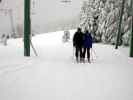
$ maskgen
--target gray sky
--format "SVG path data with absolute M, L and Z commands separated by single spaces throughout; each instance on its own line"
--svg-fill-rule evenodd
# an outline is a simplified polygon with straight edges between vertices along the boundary
M 45 30 L 49 31 L 50 30 L 55 29 L 55 30 L 60 27 L 63 27 L 64 23 L 66 25 L 69 25 L 67 24 L 73 25 L 71 24 L 77 22 L 78 16 L 79 15 L 82 4 L 83 3 L 81 2 L 85 0 L 70 0 L 72 1 L 69 3 L 64 3 L 60 2 L 63 0 L 37 0 L 31 0 L 32 10 L 35 14 L 36 15 L 32 15 L 32 24 L 34 28 L 38 28 L 37 31 L 39 31 L 44 32 Z M 23 20 L 24 14 L 23 16 L 24 4 L 24 0 L 3 0 L 1 4 L 0 3 L 0 8 L 9 8 L 13 9 L 13 13 L 14 23 L 17 23 L 17 22 L 21 25 L 23 24 Z M 34 1 L 35 4 L 33 9 L 33 1 Z M 17 24 L 15 24 L 16 27 Z
M 35 0 L 35 5 L 36 3 L 35 7 L 34 12 L 35 10 L 36 16 L 40 19 L 38 20 L 43 21 L 47 23 L 48 22 L 50 22 L 59 20 L 70 19 L 75 17 L 79 14 L 81 6 L 83 0 L 70 0 L 73 2 L 69 3 L 62 3 L 61 0 Z

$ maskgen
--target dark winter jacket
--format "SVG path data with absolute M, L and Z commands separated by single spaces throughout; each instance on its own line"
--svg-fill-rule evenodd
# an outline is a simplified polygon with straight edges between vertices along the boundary
M 85 33 L 83 37 L 83 47 L 86 48 L 92 48 L 92 37 L 90 33 L 88 32 L 89 33 Z
M 77 32 L 74 34 L 73 41 L 73 46 L 76 47 L 82 47 L 83 45 L 83 33 L 81 32 Z

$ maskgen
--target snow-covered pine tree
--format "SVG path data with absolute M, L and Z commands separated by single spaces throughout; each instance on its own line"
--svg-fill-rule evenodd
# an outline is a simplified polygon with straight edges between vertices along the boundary
M 88 0 L 83 2 L 83 5 L 81 9 L 80 20 L 80 27 L 82 27 L 82 29 L 87 28 L 90 30 L 95 41 L 100 42 L 114 44 L 116 43 L 116 39 L 118 32 L 118 27 L 120 15 L 121 8 L 122 2 L 122 0 Z M 130 0 L 125 0 L 124 11 L 122 22 L 121 33 L 121 38 L 122 44 L 127 45 L 129 45 L 130 39 L 130 34 L 131 20 L 131 16 L 130 11 L 131 13 L 130 4 Z

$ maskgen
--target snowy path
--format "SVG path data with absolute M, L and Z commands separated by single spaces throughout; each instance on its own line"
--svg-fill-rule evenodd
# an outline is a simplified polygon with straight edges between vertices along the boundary
M 43 35 L 39 35 L 33 38 L 33 42 L 37 51 L 39 55 L 38 57 L 35 57 L 32 51 L 31 58 L 24 58 L 22 53 L 23 51 L 22 40 L 18 39 L 19 40 L 10 40 L 9 47 L 4 47 L 0 45 L 1 52 L 0 53 L 1 57 L 0 58 L 1 63 L 0 66 L 0 99 L 3 100 L 133 100 L 133 78 L 132 80 L 133 72 L 133 60 L 127 57 L 126 53 L 121 50 L 115 50 L 113 46 L 104 45 L 100 44 L 95 44 L 93 48 L 96 52 L 97 58 L 93 63 L 89 64 L 77 64 L 73 63 L 72 58 L 72 50 L 73 50 L 71 41 L 68 43 L 62 43 L 61 39 L 63 34 L 59 32 L 48 34 Z

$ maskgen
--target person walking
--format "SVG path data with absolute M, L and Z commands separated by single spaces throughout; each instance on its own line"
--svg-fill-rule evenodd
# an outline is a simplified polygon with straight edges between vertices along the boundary
M 77 33 L 76 31 L 73 37 L 73 46 L 75 47 L 76 51 L 75 50 L 76 61 L 79 62 L 80 61 L 81 62 L 83 58 L 82 50 L 83 44 L 83 34 L 81 30 L 81 28 L 77 28 Z
M 86 51 L 87 53 L 87 58 L 89 64 L 90 62 L 90 48 L 92 48 L 92 44 L 93 40 L 92 42 L 92 37 L 88 30 L 86 28 L 83 38 L 83 62 L 85 62 Z

